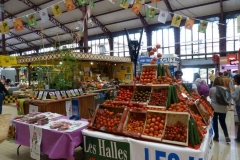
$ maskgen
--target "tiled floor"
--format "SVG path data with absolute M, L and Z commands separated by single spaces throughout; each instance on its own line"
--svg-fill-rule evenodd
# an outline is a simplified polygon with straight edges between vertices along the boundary
M 226 143 L 225 140 L 223 133 L 220 126 L 219 125 L 220 133 L 220 141 L 218 142 L 214 142 L 215 147 L 214 148 L 214 155 L 212 159 L 213 160 L 240 160 L 240 143 L 237 143 L 234 141 L 236 132 L 236 128 L 234 121 L 234 112 L 230 111 L 229 111 L 227 115 L 227 123 L 229 134 L 231 139 L 231 143 Z M 29 148 L 27 147 L 21 146 L 20 149 L 20 153 L 19 157 L 16 153 L 16 152 L 18 145 L 6 141 L 1 144 L 0 145 L 0 160 L 31 160 L 29 153 Z M 8 113 L 12 114 L 12 116 L 16 116 L 16 109 L 14 105 L 14 104 L 10 105 L 4 105 L 3 108 L 3 114 Z M 79 148 L 76 148 L 75 153 L 76 160 L 82 160 L 83 158 L 83 154 L 81 148 L 77 147 Z M 41 160 L 48 160 L 48 158 L 45 154 L 44 156 L 41 156 Z

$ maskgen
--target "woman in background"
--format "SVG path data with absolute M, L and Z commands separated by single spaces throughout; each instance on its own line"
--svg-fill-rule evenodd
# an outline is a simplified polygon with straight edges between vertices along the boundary
M 240 74 L 238 74 L 233 77 L 234 81 L 234 84 L 238 86 L 234 89 L 233 87 L 233 92 L 231 94 L 232 98 L 235 102 L 236 106 L 234 107 L 236 107 L 236 111 L 238 116 L 239 121 L 240 119 Z M 237 134 L 237 136 L 235 140 L 238 142 L 240 142 L 240 122 L 239 124 Z
M 0 82 L 0 114 L 2 114 L 2 105 L 4 98 L 4 92 L 8 95 L 9 94 L 7 90 L 3 84 L 4 83 Z
M 210 90 L 209 96 L 211 100 L 211 104 L 214 109 L 213 125 L 214 133 L 215 133 L 214 140 L 218 142 L 219 141 L 218 124 L 218 120 L 219 120 L 221 127 L 225 136 L 226 142 L 230 142 L 230 140 L 226 124 L 225 119 L 226 121 L 226 116 L 228 109 L 228 105 L 221 105 L 217 103 L 216 96 L 216 86 L 223 87 L 221 88 L 228 89 L 224 87 L 224 82 L 222 78 L 218 77 L 214 80 L 213 86 Z

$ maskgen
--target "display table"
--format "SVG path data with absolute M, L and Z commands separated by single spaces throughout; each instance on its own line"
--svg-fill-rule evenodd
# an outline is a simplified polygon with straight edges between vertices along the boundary
M 74 156 L 74 149 L 78 146 L 83 142 L 82 133 L 82 131 L 86 126 L 71 132 L 61 132 L 53 130 L 42 129 L 42 131 L 41 152 L 48 155 L 51 159 L 61 158 L 74 159 L 73 154 Z M 21 145 L 29 147 L 30 145 L 30 139 L 29 124 L 24 123 L 15 121 L 12 122 L 16 124 L 16 136 L 15 143 Z M 82 121 L 86 121 L 86 119 L 82 119 Z
M 127 159 L 134 160 L 153 160 L 157 159 L 157 160 L 161 159 L 188 160 L 211 160 L 213 154 L 213 150 L 214 145 L 213 140 L 213 129 L 209 125 L 208 132 L 205 136 L 203 141 L 199 149 L 194 149 L 187 147 L 161 143 L 144 141 L 122 136 L 119 136 L 111 134 L 85 129 L 82 132 L 84 139 L 84 148 L 86 159 L 93 157 L 97 159 L 104 159 L 112 157 L 120 159 L 125 158 L 123 159 L 129 160 Z
M 42 100 L 28 99 L 24 101 L 24 114 L 28 114 L 29 112 L 29 105 L 31 104 L 37 106 L 38 106 L 38 111 L 41 112 L 49 112 L 61 114 L 66 116 L 66 101 L 70 101 L 72 99 L 70 98 L 66 98 L 64 99 L 54 100 L 48 99 L 50 100 Z M 71 98 L 75 98 L 78 99 L 78 102 L 80 109 L 79 108 L 81 118 L 90 118 L 90 114 L 89 113 L 88 108 L 95 109 L 94 102 L 94 96 L 98 95 L 95 93 L 89 93 L 84 95 L 73 97 Z

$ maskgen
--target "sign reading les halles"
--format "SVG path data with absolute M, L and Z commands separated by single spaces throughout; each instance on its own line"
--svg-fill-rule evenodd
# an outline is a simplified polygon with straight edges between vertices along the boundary
M 239 64 L 239 60 L 230 60 L 230 65 L 238 65 Z

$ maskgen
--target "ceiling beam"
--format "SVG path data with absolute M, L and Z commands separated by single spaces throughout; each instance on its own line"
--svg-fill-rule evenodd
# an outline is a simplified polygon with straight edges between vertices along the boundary
M 223 4 L 223 0 L 220 0 L 220 23 L 224 23 L 224 17 Z
M 49 15 L 49 21 L 50 21 L 57 26 L 67 33 L 69 33 L 72 37 L 73 35 L 76 37 L 78 36 L 74 33 L 72 33 L 72 31 L 64 25 L 58 21 L 58 20 L 54 18 L 54 16 Z M 29 0 L 18 0 L 24 3 L 30 7 L 32 7 L 30 8 L 38 12 L 42 9 L 36 5 Z
M 34 48 L 38 48 L 38 46 L 36 46 L 36 45 L 32 43 L 17 35 L 11 32 L 10 32 L 7 34 L 22 42 L 25 43 L 30 47 L 36 49 Z
M 163 0 L 169 12 L 172 12 L 170 13 L 170 14 L 172 18 L 173 16 L 173 14 L 172 15 L 171 13 L 174 13 L 173 12 L 173 11 L 171 6 L 168 0 Z
M 39 30 L 37 30 L 34 28 L 28 25 L 26 22 L 22 21 L 25 28 L 26 28 L 32 32 L 35 33 L 41 37 L 43 37 L 44 38 L 52 44 L 55 44 L 56 42 L 54 39 L 50 38 Z M 17 17 L 13 15 L 6 11 L 4 12 L 4 16 L 6 16 L 12 19 L 16 18 Z
M 13 45 L 11 45 L 5 42 L 6 47 L 10 48 L 14 51 L 18 53 L 22 52 L 21 51 L 20 49 Z M 0 46 L 1 48 L 2 46 L 0 44 Z M 1 43 L 1 40 L 0 42 Z

